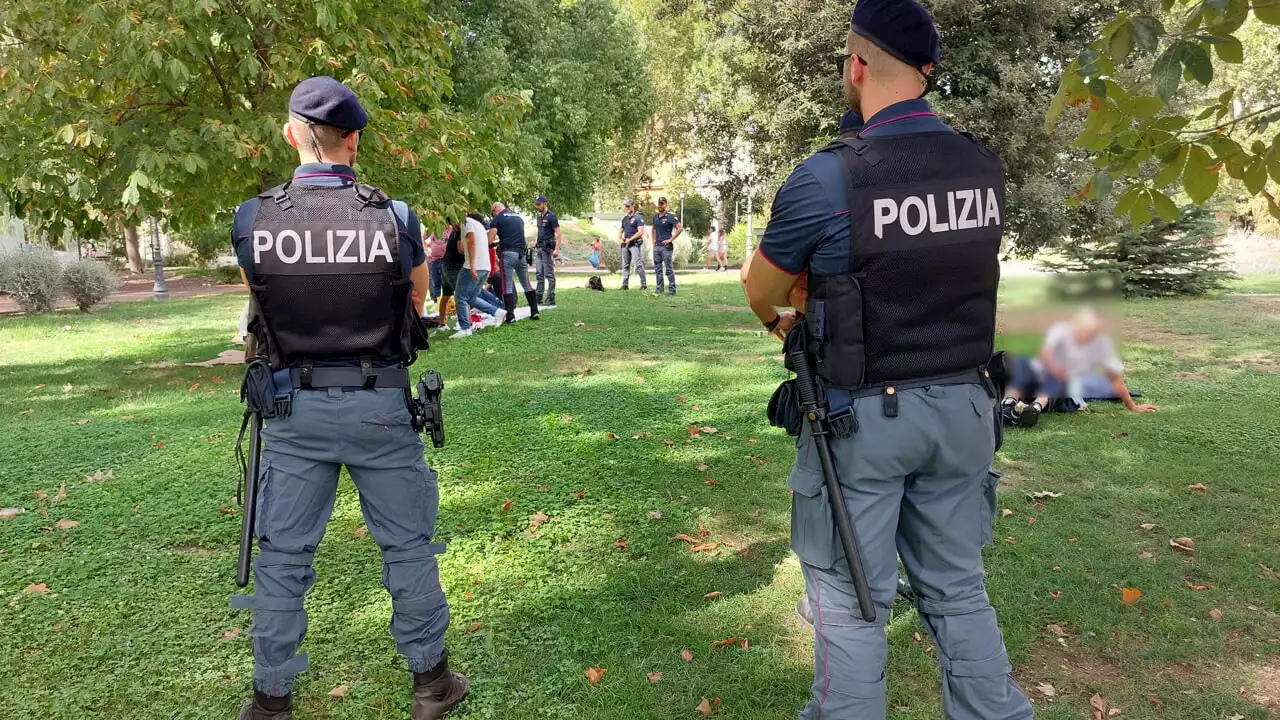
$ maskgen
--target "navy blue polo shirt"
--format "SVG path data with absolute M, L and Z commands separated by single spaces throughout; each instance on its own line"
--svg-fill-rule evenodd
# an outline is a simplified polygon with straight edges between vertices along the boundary
M 635 212 L 623 217 L 621 224 L 623 232 L 623 240 L 627 241 L 644 227 L 644 218 L 639 212 Z M 626 242 L 630 245 L 636 245 L 642 243 L 643 238 Z
M 791 275 L 797 275 L 809 268 L 817 275 L 836 275 L 847 269 L 851 241 L 851 228 L 845 171 L 835 153 L 821 152 L 808 158 L 796 169 L 778 192 L 773 202 L 771 218 L 759 247 L 761 255 L 774 266 Z M 860 136 L 870 138 L 954 131 L 933 113 L 928 102 L 921 98 L 896 103 L 882 110 L 866 121 Z M 870 208 L 858 208 L 857 212 L 869 212 Z
M 527 248 L 525 237 L 524 220 L 518 215 L 506 209 L 491 218 L 490 228 L 497 230 L 500 251 L 525 252 Z
M 399 245 L 402 265 L 411 268 L 421 265 L 427 260 L 421 236 L 421 227 L 417 216 L 404 202 L 392 200 L 392 208 L 400 233 Z M 309 163 L 296 167 L 293 177 L 294 183 L 325 187 L 348 187 L 356 184 L 355 171 L 349 166 L 331 163 Z M 239 264 L 252 281 L 251 245 L 242 243 L 251 236 L 253 220 L 261 198 L 253 197 L 239 206 L 234 217 L 231 241 Z
M 554 249 L 556 245 L 556 239 L 555 230 L 560 227 L 557 216 L 549 210 L 538 217 L 538 228 L 537 247 L 544 249 Z
M 679 222 L 678 218 L 670 212 L 656 214 L 653 220 L 654 236 L 655 242 L 665 242 L 670 241 Z

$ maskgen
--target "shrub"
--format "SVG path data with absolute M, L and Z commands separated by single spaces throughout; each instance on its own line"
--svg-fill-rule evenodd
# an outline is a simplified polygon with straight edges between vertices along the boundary
M 0 258 L 0 283 L 26 314 L 33 315 L 50 312 L 55 308 L 60 288 L 61 270 L 59 262 L 51 252 L 41 249 L 34 249 Z
M 615 242 L 606 241 L 602 242 L 601 257 L 601 263 L 607 269 L 610 274 L 616 274 L 622 269 L 622 249 L 620 245 Z
M 166 268 L 179 267 L 191 267 L 196 265 L 193 254 L 192 253 L 181 249 L 171 248 L 168 254 L 162 258 Z
M 706 240 L 698 238 L 691 238 L 691 245 L 685 257 L 685 264 L 680 267 L 696 267 L 702 264 L 706 253 Z
M 90 308 L 104 300 L 116 287 L 118 283 L 116 276 L 100 262 L 87 260 L 82 260 L 68 264 L 62 271 L 62 284 L 67 294 L 73 298 L 81 311 L 87 313 Z
M 182 236 L 181 242 L 191 249 L 196 267 L 206 267 L 224 253 L 230 250 L 226 228 L 207 227 L 189 231 Z

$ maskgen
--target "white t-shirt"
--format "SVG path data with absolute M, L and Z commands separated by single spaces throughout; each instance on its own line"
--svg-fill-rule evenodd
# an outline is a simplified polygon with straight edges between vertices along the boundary
M 1050 327 L 1045 337 L 1044 346 L 1058 367 L 1065 370 L 1069 379 L 1075 379 L 1090 371 L 1097 369 L 1111 376 L 1121 376 L 1124 371 L 1124 366 L 1109 337 L 1101 334 L 1095 335 L 1089 342 L 1081 344 L 1077 341 L 1072 325 L 1067 322 L 1060 322 Z
M 474 268 L 471 262 L 464 262 L 464 270 L 491 271 L 488 241 L 488 233 L 483 224 L 468 216 L 463 231 L 464 237 L 470 235 L 472 259 L 474 263 Z

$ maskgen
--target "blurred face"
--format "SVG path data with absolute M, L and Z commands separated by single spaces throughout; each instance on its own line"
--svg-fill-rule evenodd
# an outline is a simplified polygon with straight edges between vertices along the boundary
M 548 208 L 548 203 L 536 203 L 536 208 L 539 213 L 545 213 Z
M 624 206 L 624 208 L 625 212 L 629 215 L 633 213 L 634 211 L 634 206 L 632 205 L 626 205 L 628 206 Z
M 668 204 L 665 202 L 659 202 L 657 206 L 659 212 L 664 214 L 667 210 Z

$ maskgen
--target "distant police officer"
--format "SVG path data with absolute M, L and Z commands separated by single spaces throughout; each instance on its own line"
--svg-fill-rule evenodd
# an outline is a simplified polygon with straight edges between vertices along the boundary
M 646 271 L 643 254 L 644 232 L 644 218 L 637 210 L 633 200 L 628 199 L 624 201 L 625 214 L 620 224 L 619 241 L 622 249 L 623 265 L 623 277 L 621 289 L 628 291 L 633 262 L 638 268 L 641 290 L 647 289 Z
M 537 276 L 536 287 L 537 301 L 545 307 L 554 307 L 556 303 L 556 292 L 555 259 L 559 256 L 563 235 L 557 216 L 549 210 L 548 197 L 541 195 L 535 199 L 535 206 L 538 213 L 538 228 L 535 270 Z
M 669 283 L 669 295 L 676 296 L 676 279 L 673 262 L 674 254 L 674 241 L 683 233 L 683 227 L 679 219 L 668 211 L 668 201 L 666 197 L 659 197 L 657 205 L 658 212 L 653 219 L 654 236 L 653 255 L 656 278 L 656 294 L 661 295 L 664 289 L 664 271 Z
M 345 464 L 357 488 L 368 529 L 384 554 L 383 581 L 392 598 L 391 633 L 414 674 L 413 720 L 436 720 L 467 696 L 468 682 L 449 670 L 443 639 L 451 614 L 440 584 L 437 556 L 445 547 L 433 541 L 438 508 L 437 474 L 425 463 L 422 440 L 410 424 L 408 364 L 416 354 L 409 327 L 422 310 L 410 300 L 429 296 L 429 279 L 416 214 L 375 188 L 356 183 L 353 165 L 367 116 L 353 92 L 330 77 L 315 77 L 302 81 L 292 94 L 284 136 L 302 160 L 290 181 L 242 204 L 236 212 L 232 241 L 254 304 L 251 328 L 277 377 L 277 393 L 293 391 L 290 414 L 270 420 L 265 428 L 260 493 L 255 532 L 261 552 L 254 561 L 255 595 L 233 597 L 233 607 L 253 610 L 254 698 L 241 709 L 239 720 L 289 720 L 295 676 L 307 668 L 306 654 L 295 654 L 308 627 L 303 598 L 316 579 L 311 564 L 334 505 L 340 470 Z
M 538 298 L 531 288 L 528 276 L 527 251 L 524 221 L 519 215 L 511 211 L 501 202 L 492 204 L 492 219 L 489 232 L 491 245 L 496 240 L 505 274 L 503 302 L 507 313 L 505 323 L 514 322 L 517 303 L 515 281 L 517 277 L 530 310 L 530 319 L 539 320 Z
M 854 10 L 841 67 L 848 101 L 867 121 L 859 135 L 841 139 L 804 162 L 777 193 L 770 224 L 744 282 L 751 307 L 771 331 L 786 332 L 798 317 L 774 309 L 787 304 L 800 276 L 808 278 L 804 318 L 789 343 L 804 341 L 809 359 L 827 390 L 835 467 L 856 532 L 877 614 L 871 623 L 861 613 L 830 507 L 811 430 L 802 422 L 798 457 L 788 483 L 793 492 L 792 547 L 800 558 L 816 627 L 813 695 L 801 719 L 872 720 L 885 718 L 887 640 L 884 627 L 896 591 L 898 555 L 918 596 L 919 614 L 939 650 L 943 713 L 953 720 L 1021 720 L 1032 717 L 1032 707 L 1010 676 L 1011 668 L 985 588 L 981 546 L 990 536 L 996 479 L 989 472 L 995 446 L 994 391 L 983 372 L 992 352 L 1004 206 L 1003 168 L 997 154 L 946 126 L 920 97 L 940 53 L 933 20 L 915 0 L 861 0 Z

